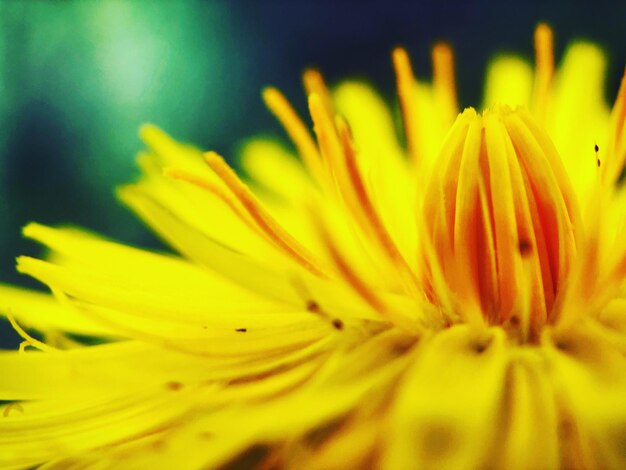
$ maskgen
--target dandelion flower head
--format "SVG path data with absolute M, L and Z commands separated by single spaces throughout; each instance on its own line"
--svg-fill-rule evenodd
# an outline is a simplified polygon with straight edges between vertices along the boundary
M 305 71 L 304 80 L 312 125 L 274 87 L 263 90 L 264 101 L 284 128 L 293 146 L 262 138 L 249 140 L 242 153 L 240 176 L 220 156 L 177 142 L 152 125 L 140 130 L 148 149 L 139 156 L 142 178 L 118 191 L 120 199 L 178 253 L 174 256 L 124 246 L 76 228 L 28 225 L 23 232 L 49 249 L 46 260 L 20 256 L 17 269 L 49 286 L 51 296 L 6 286 L 0 288 L 2 310 L 25 341 L 19 351 L 0 352 L 0 468 L 8 468 L 306 468 L 624 468 L 626 464 L 626 226 L 626 195 L 621 181 L 626 155 L 626 80 L 611 108 L 603 100 L 604 56 L 593 44 L 571 44 L 558 68 L 554 64 L 551 29 L 541 24 L 535 32 L 535 66 L 513 56 L 498 57 L 488 69 L 483 111 L 458 109 L 451 47 L 438 43 L 433 49 L 433 78 L 429 82 L 416 80 L 406 50 L 393 50 L 399 113 L 366 84 L 349 80 L 330 90 L 317 70 Z M 43 340 L 34 339 L 24 327 L 40 332 Z

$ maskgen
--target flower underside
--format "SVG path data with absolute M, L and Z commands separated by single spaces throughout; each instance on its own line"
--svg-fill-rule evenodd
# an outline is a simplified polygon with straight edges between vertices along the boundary
M 415 468 L 577 468 L 626 466 L 626 300 L 624 296 L 626 195 L 620 180 L 626 157 L 626 78 L 610 114 L 601 96 L 602 55 L 592 45 L 573 45 L 558 72 L 554 65 L 551 30 L 540 24 L 535 33 L 536 64 L 534 74 L 523 61 L 507 56 L 495 62 L 488 74 L 484 113 L 469 108 L 459 114 L 451 49 L 443 43 L 433 47 L 433 83 L 418 82 L 403 48 L 392 52 L 405 147 L 398 142 L 393 115 L 369 86 L 351 82 L 329 91 L 319 71 L 304 73 L 313 133 L 277 89 L 264 89 L 263 98 L 289 136 L 301 161 L 275 141 L 254 139 L 243 150 L 242 165 L 250 180 L 246 184 L 219 155 L 179 144 L 151 125 L 141 131 L 150 150 L 139 156 L 142 180 L 119 190 L 120 198 L 181 255 L 151 253 L 106 241 L 80 230 L 29 225 L 23 232 L 51 249 L 48 261 L 21 256 L 17 268 L 50 286 L 54 297 L 2 286 L 3 310 L 24 341 L 21 351 L 0 353 L 0 399 L 13 401 L 0 409 L 0 467 L 23 468 L 48 462 L 48 468 L 164 467 L 344 468 L 348 467 Z M 43 332 L 44 341 L 35 340 L 21 325 Z M 86 346 L 80 337 L 96 338 L 105 344 Z

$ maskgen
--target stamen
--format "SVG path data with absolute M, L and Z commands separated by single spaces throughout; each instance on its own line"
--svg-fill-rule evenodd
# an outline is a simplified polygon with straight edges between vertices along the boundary
M 483 132 L 483 121 L 481 117 L 476 117 L 470 125 L 463 148 L 458 175 L 456 197 L 453 211 L 454 217 L 452 245 L 457 267 L 448 274 L 453 277 L 460 300 L 465 303 L 474 303 L 476 307 L 480 304 L 479 290 L 477 249 L 478 243 L 478 232 L 477 228 L 479 203 L 478 182 L 476 176 L 479 172 L 479 162 L 481 143 Z
M 500 292 L 498 275 L 494 228 L 490 206 L 490 195 L 488 192 L 488 187 L 483 174 L 479 174 L 478 181 L 478 189 L 480 208 L 479 218 L 482 223 L 479 227 L 480 231 L 480 242 L 478 248 L 478 255 L 482 262 L 478 264 L 479 272 L 478 277 L 479 281 L 483 312 L 489 322 L 496 322 L 499 308 L 499 292 Z M 481 148 L 481 165 L 486 165 L 484 142 Z
M 523 258 L 521 265 L 518 265 L 518 287 L 520 291 L 517 301 L 517 309 L 519 313 L 518 322 L 519 333 L 523 342 L 528 342 L 531 338 L 535 341 L 539 325 L 544 323 L 546 318 L 545 309 L 545 305 L 541 305 L 542 314 L 538 316 L 536 312 L 534 297 L 537 298 L 537 282 L 536 273 L 532 265 L 533 259 L 529 256 Z M 510 323 L 512 327 L 515 322 Z M 510 316 L 516 316 L 515 314 Z
M 419 132 L 417 122 L 417 106 L 416 81 L 407 52 L 401 48 L 395 48 L 392 54 L 392 59 L 396 77 L 397 85 L 397 92 L 400 104 L 405 134 L 407 142 L 408 153 L 415 163 L 418 161 L 417 143 L 419 138 Z
M 350 264 L 344 257 L 337 248 L 326 228 L 321 224 L 319 224 L 319 231 L 323 242 L 334 264 L 337 268 L 340 274 L 356 293 L 360 297 L 375 311 L 399 327 L 412 332 L 417 332 L 420 326 L 412 319 L 402 313 L 392 311 L 383 299 L 362 279 L 358 275 L 351 267 Z
M 555 294 L 570 273 L 571 262 L 576 252 L 576 232 L 579 225 L 578 211 L 567 183 L 561 180 L 562 169 L 547 136 L 541 133 L 523 110 L 513 111 L 503 107 L 487 111 L 481 116 L 465 113 L 459 117 L 442 148 L 439 158 L 441 164 L 426 192 L 424 210 L 425 222 L 434 244 L 435 259 L 427 260 L 429 270 L 435 273 L 439 269 L 452 294 L 458 298 L 458 315 L 468 322 L 479 324 L 473 316 L 478 311 L 490 324 L 505 325 L 513 315 L 519 319 L 520 341 L 533 341 L 540 326 L 549 321 L 556 301 Z M 469 128 L 460 125 L 469 119 Z M 440 297 L 440 289 L 435 289 L 435 296 Z
M 348 184 L 347 177 L 343 169 L 342 160 L 343 158 L 341 145 L 333 122 L 319 95 L 314 93 L 309 96 L 309 109 L 314 125 L 314 129 L 322 156 L 326 171 L 330 176 L 335 178 L 338 188 L 345 188 Z
M 590 298 L 596 294 L 597 282 L 590 282 L 591 279 L 596 279 L 600 277 L 599 253 L 601 253 L 598 228 L 602 226 L 600 222 L 600 211 L 596 211 L 595 218 L 589 226 L 592 227 L 586 238 L 582 252 L 578 255 L 576 268 L 569 277 L 567 285 L 559 294 L 554 312 L 551 319 L 562 330 L 566 329 L 580 319 L 584 313 L 581 309 L 580 305 L 587 305 Z M 611 289 L 606 287 L 607 292 Z
M 303 83 L 307 96 L 314 94 L 318 95 L 328 115 L 333 116 L 335 113 L 331 95 L 322 75 L 317 69 L 307 69 L 303 74 Z
M 369 197 L 358 170 L 351 141 L 350 130 L 346 121 L 339 116 L 336 120 L 336 126 L 332 121 L 320 98 L 317 94 L 312 94 L 309 98 L 309 106 L 320 148 L 329 172 L 336 180 L 336 187 L 347 205 L 351 207 L 357 217 L 361 215 L 368 229 L 372 230 L 381 246 L 394 265 L 399 268 L 403 278 L 402 283 L 410 290 L 415 291 L 417 282 L 411 270 L 386 230 Z
M 31 336 L 18 324 L 11 312 L 7 312 L 6 316 L 15 331 L 24 341 L 20 345 L 20 352 L 23 352 L 27 346 L 31 346 L 42 351 L 49 352 L 56 351 L 56 349 L 36 339 Z
M 342 143 L 346 169 L 351 185 L 352 189 L 360 210 L 364 213 L 365 219 L 384 251 L 391 261 L 405 276 L 405 283 L 410 290 L 416 291 L 417 281 L 413 272 L 397 247 L 379 216 L 368 194 L 358 168 L 348 126 L 344 119 L 337 119 L 338 132 Z
M 458 113 L 458 109 L 454 71 L 454 65 L 453 54 L 450 46 L 444 43 L 439 43 L 434 46 L 432 53 L 433 67 L 433 84 L 435 93 L 443 112 L 444 122 L 446 127 L 452 124 Z
M 176 168 L 165 168 L 163 171 L 164 175 L 174 179 L 186 182 L 194 185 L 211 193 L 217 197 L 229 207 L 237 217 L 241 219 L 251 230 L 264 235 L 253 222 L 249 215 L 243 211 L 241 205 L 221 188 L 221 187 L 210 181 L 203 179 L 196 174 L 188 172 L 184 170 Z
M 17 402 L 7 404 L 4 408 L 2 416 L 6 419 L 14 409 L 15 410 L 23 414 L 24 413 L 24 409 L 21 404 Z
M 448 275 L 454 262 L 453 244 L 454 232 L 454 208 L 460 158 L 470 122 L 475 118 L 476 112 L 470 108 L 459 115 L 442 146 L 438 159 L 439 163 L 436 167 L 424 194 L 422 211 L 424 216 L 416 218 L 422 248 L 421 259 L 425 264 L 420 273 L 426 286 L 425 293 L 429 300 L 441 307 L 442 313 L 448 322 L 455 322 L 459 319 L 478 325 L 481 323 L 480 312 L 473 308 L 471 312 L 459 307 L 455 294 L 453 282 Z
M 306 269 L 317 276 L 325 277 L 323 271 L 312 261 L 312 257 L 305 248 L 298 243 L 289 233 L 280 226 L 254 196 L 249 189 L 237 176 L 221 157 L 214 152 L 209 152 L 205 154 L 205 159 L 208 164 L 229 188 L 245 209 L 262 231 L 266 233 L 277 246 Z
M 554 72 L 553 32 L 548 25 L 541 23 L 536 28 L 534 37 L 535 47 L 535 60 L 536 64 L 535 71 L 534 100 L 533 104 L 536 116 L 539 122 L 544 122 L 545 118 L 550 88 Z
M 547 240 L 538 207 L 534 197 L 529 197 L 533 192 L 528 176 L 524 173 L 523 178 L 524 191 L 526 195 L 527 206 L 531 221 L 529 225 L 534 232 L 534 236 L 528 234 L 520 238 L 519 245 L 520 255 L 524 258 L 533 258 L 538 259 L 541 279 L 543 287 L 543 294 L 547 316 L 554 304 L 556 287 L 553 281 L 548 250 Z M 524 255 L 523 241 L 530 241 L 530 251 Z
M 315 143 L 307 127 L 281 92 L 275 88 L 269 87 L 263 90 L 263 98 L 268 108 L 277 118 L 293 142 L 302 158 L 304 163 L 313 176 L 319 180 L 322 174 L 322 170 L 319 152 Z
M 491 308 L 491 320 L 498 324 L 507 323 L 510 317 L 517 314 L 524 319 L 523 324 L 545 322 L 546 304 L 539 256 L 534 247 L 536 243 L 536 229 L 533 217 L 533 201 L 525 186 L 525 174 L 513 144 L 501 119 L 506 111 L 485 112 L 484 121 L 484 135 L 480 171 L 477 177 L 482 196 L 487 213 L 483 212 L 485 232 L 481 233 L 478 242 L 479 259 L 483 260 L 492 248 L 490 267 L 484 260 L 478 264 L 482 306 Z M 484 245 L 490 250 L 483 254 L 480 249 Z
M 580 234 L 574 227 L 580 227 L 580 215 L 573 192 L 561 161 L 546 133 L 536 126 L 527 112 L 513 113 L 506 121 L 507 130 L 512 140 L 532 187 L 532 193 L 537 204 L 549 253 L 552 278 L 555 286 L 562 282 L 569 271 L 576 252 L 576 239 Z

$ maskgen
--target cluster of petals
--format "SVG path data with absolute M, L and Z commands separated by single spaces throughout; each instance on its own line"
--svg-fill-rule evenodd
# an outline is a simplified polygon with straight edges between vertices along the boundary
M 81 229 L 29 224 L 23 233 L 48 248 L 47 258 L 19 257 L 17 269 L 49 286 L 50 295 L 9 286 L 0 286 L 0 309 L 24 340 L 19 351 L 0 351 L 0 468 L 300 468 L 625 468 L 626 460 L 626 191 L 622 184 L 626 150 L 626 78 L 610 108 L 603 97 L 604 54 L 592 44 L 572 43 L 556 68 L 550 28 L 542 24 L 535 30 L 535 68 L 515 56 L 500 56 L 489 65 L 482 112 L 458 108 L 451 48 L 443 43 L 433 47 L 433 80 L 417 80 L 405 50 L 393 51 L 398 100 L 395 111 L 367 84 L 349 80 L 329 90 L 319 72 L 311 69 L 303 74 L 312 127 L 274 87 L 263 91 L 265 103 L 284 128 L 292 144 L 266 138 L 249 139 L 242 151 L 239 175 L 219 155 L 177 142 L 152 125 L 140 130 L 147 147 L 138 159 L 142 177 L 118 191 L 118 197 L 177 253 L 150 252 L 110 241 Z

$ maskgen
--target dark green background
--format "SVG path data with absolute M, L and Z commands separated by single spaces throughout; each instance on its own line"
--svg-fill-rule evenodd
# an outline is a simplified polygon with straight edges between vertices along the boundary
M 0 281 L 36 285 L 14 271 L 14 257 L 19 254 L 39 254 L 39 247 L 21 238 L 20 227 L 30 221 L 78 224 L 135 245 L 159 246 L 157 241 L 113 198 L 112 187 L 135 178 L 134 155 L 140 148 L 136 130 L 142 122 L 154 122 L 179 139 L 234 157 L 239 139 L 259 132 L 281 134 L 281 130 L 263 106 L 258 92 L 268 83 L 279 86 L 304 114 L 306 102 L 300 88 L 300 73 L 308 64 L 320 67 L 331 83 L 345 76 L 366 76 L 392 100 L 394 80 L 388 55 L 395 44 L 408 46 L 419 76 L 430 74 L 429 48 L 438 39 L 450 40 L 456 52 L 459 93 L 462 106 L 479 103 L 486 61 L 497 52 L 516 51 L 531 59 L 533 30 L 538 20 L 548 21 L 555 29 L 557 55 L 571 39 L 582 37 L 596 41 L 610 53 L 607 96 L 614 96 L 626 56 L 626 2 L 431 2 L 229 1 L 197 2 L 171 1 L 0 1 Z M 0 344 L 13 344 L 4 325 L 0 325 Z

